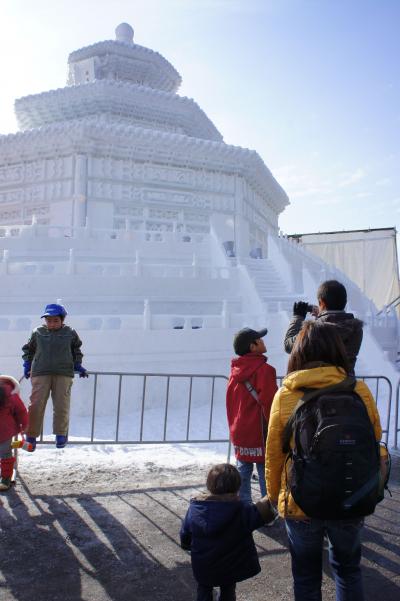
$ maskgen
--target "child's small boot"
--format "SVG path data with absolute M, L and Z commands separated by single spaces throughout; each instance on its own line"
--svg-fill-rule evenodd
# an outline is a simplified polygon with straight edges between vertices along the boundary
M 9 458 L 5 458 L 1 459 L 1 472 L 0 491 L 4 491 L 9 489 L 11 487 L 13 471 L 15 460 L 14 456 Z
M 59 448 L 64 448 L 66 445 L 68 441 L 68 437 L 64 435 L 56 435 L 56 447 Z
M 26 442 L 30 444 L 32 448 L 31 447 L 31 452 L 33 452 L 36 448 L 36 437 L 30 436 L 26 436 L 25 438 Z

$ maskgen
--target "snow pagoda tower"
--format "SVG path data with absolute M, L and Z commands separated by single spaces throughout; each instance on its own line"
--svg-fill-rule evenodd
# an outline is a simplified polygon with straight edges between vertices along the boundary
M 256 151 L 225 144 L 219 131 L 194 101 L 176 94 L 182 79 L 172 65 L 158 53 L 134 43 L 132 27 L 123 23 L 116 28 L 116 40 L 95 43 L 70 54 L 67 87 L 21 98 L 14 105 L 21 132 L 0 137 L 0 241 L 2 280 L 0 291 L 0 353 L 4 371 L 20 372 L 20 347 L 31 329 L 37 325 L 44 304 L 61 299 L 70 313 L 69 322 L 82 334 L 88 369 L 121 371 L 227 373 L 233 333 L 242 326 L 269 326 L 267 342 L 270 361 L 283 373 L 286 362 L 281 343 L 294 298 L 314 299 L 317 284 L 328 277 L 337 277 L 336 271 L 278 233 L 278 218 L 289 200 Z M 350 293 L 350 306 L 364 319 L 374 309 L 358 288 L 340 274 Z M 378 361 L 385 365 L 381 350 L 371 336 L 368 356 L 376 370 Z

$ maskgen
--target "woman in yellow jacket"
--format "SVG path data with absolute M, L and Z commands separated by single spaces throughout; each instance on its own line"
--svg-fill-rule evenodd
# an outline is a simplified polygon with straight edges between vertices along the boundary
M 323 520 L 307 517 L 295 503 L 286 481 L 286 474 L 290 469 L 290 465 L 285 465 L 288 456 L 282 451 L 283 433 L 287 422 L 304 393 L 303 388 L 322 388 L 339 383 L 347 377 L 349 366 L 344 347 L 334 325 L 309 321 L 305 323 L 295 343 L 288 363 L 288 374 L 274 398 L 271 410 L 268 433 L 266 453 L 266 479 L 268 496 L 271 502 L 277 504 L 280 516 L 285 518 L 291 554 L 295 601 L 321 601 L 323 539 L 326 534 L 329 540 L 329 559 L 335 577 L 337 601 L 364 601 L 360 568 L 361 551 L 360 532 L 364 522 L 362 518 L 339 520 Z M 364 382 L 357 381 L 355 390 L 364 402 L 375 433 L 376 441 L 380 441 L 382 433 L 378 411 L 371 393 Z

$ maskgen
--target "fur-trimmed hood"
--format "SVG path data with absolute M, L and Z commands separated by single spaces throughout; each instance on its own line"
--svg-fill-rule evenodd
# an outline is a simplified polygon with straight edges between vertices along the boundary
M 13 376 L 1 374 L 0 377 L 0 385 L 2 381 L 5 381 L 10 383 L 14 385 L 12 392 L 12 394 L 19 394 L 20 392 L 20 387 L 19 383 Z
M 28 423 L 28 412 L 19 394 L 20 387 L 18 381 L 12 376 L 0 374 L 0 385 L 4 393 L 0 407 L 0 443 L 10 440 L 14 436 L 26 430 Z

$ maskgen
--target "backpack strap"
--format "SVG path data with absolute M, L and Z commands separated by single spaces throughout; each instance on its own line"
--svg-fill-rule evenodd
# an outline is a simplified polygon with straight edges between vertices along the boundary
M 259 405 L 261 405 L 256 389 L 253 387 L 249 380 L 247 380 L 243 382 L 244 385 L 248 391 Z
M 314 399 L 323 394 L 340 391 L 351 392 L 355 389 L 356 381 L 355 376 L 349 375 L 343 380 L 336 384 L 321 388 L 308 388 L 302 389 L 304 394 L 299 400 L 296 405 L 284 428 L 282 438 L 282 452 L 286 454 L 290 452 L 290 443 L 293 433 L 293 431 L 296 415 L 299 409 L 306 403 Z
M 267 434 L 268 425 L 264 416 L 263 408 L 259 398 L 256 390 L 248 380 L 243 382 L 244 385 L 253 398 L 259 406 L 260 410 L 261 427 L 262 437 L 263 435 L 264 445 L 265 445 Z
M 247 381 L 242 382 L 248 391 L 252 396 L 254 399 L 260 406 L 262 409 L 262 406 L 258 396 L 258 394 L 255 388 L 254 388 L 249 380 L 245 380 Z M 261 367 L 261 366 L 262 365 L 258 366 L 254 373 Z

